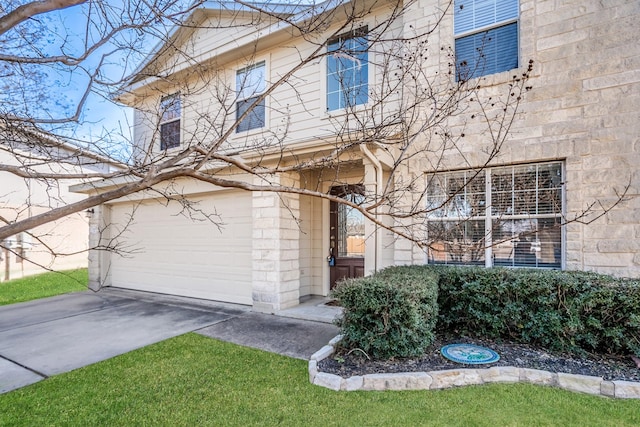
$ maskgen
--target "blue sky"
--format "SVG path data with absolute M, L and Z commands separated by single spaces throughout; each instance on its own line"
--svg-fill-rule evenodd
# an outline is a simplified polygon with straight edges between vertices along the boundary
M 82 113 L 80 122 L 78 126 L 55 127 L 57 132 L 77 143 L 81 141 L 96 141 L 109 134 L 110 138 L 124 147 L 130 144 L 132 137 L 133 109 L 114 103 L 109 99 L 112 95 L 102 88 L 96 87 L 100 93 L 90 93 Z M 38 16 L 22 25 L 38 28 L 38 22 L 45 23 L 44 30 L 38 34 L 38 48 L 48 56 L 60 55 L 63 49 L 72 55 L 78 55 L 84 52 L 85 40 L 97 37 L 95 33 L 86 27 L 88 9 L 96 5 L 84 4 L 50 13 L 45 16 Z M 47 98 L 38 106 L 39 110 L 32 114 L 37 117 L 50 116 L 57 118 L 72 114 L 83 95 L 89 80 L 85 72 L 79 68 L 74 70 L 69 67 L 57 67 L 57 69 L 46 68 L 48 76 L 43 83 Z M 119 81 L 134 70 L 158 42 L 146 35 L 129 31 L 118 35 L 120 41 L 133 40 L 137 42 L 144 41 L 140 52 L 120 51 L 114 53 L 114 44 L 108 44 L 103 46 L 82 63 L 82 67 L 91 70 L 95 68 L 106 53 L 109 62 L 101 68 L 106 71 L 101 79 Z M 127 3 L 119 3 L 119 0 L 109 0 L 108 7 L 118 12 L 119 5 L 134 5 Z M 115 23 L 120 17 L 113 15 L 114 11 L 110 11 L 112 18 L 108 23 Z M 161 32 L 167 30 L 159 24 L 155 29 Z M 117 85 L 108 90 L 115 92 Z M 27 52 L 31 56 L 37 55 L 32 52 Z
M 123 139 L 122 144 L 130 144 L 132 136 L 132 109 L 115 103 L 97 94 L 91 93 L 82 114 L 81 123 L 70 136 L 83 140 L 95 141 L 107 132 L 117 134 L 122 133 L 117 139 Z M 65 9 L 55 13 L 51 17 L 59 27 L 55 30 L 58 34 L 67 36 L 71 46 L 78 51 L 82 50 L 82 43 L 85 38 L 86 4 Z M 78 72 L 59 74 L 53 79 L 57 91 L 64 92 L 70 100 L 72 105 L 76 105 L 83 95 L 88 80 L 86 76 Z M 101 55 L 110 47 L 106 46 L 86 61 L 90 68 L 96 66 Z M 117 58 L 115 58 L 116 64 L 108 66 L 113 70 L 115 75 L 121 75 L 123 67 L 118 67 Z M 60 39 L 57 43 L 51 43 L 52 49 L 57 49 Z M 129 64 L 128 68 L 134 68 L 136 64 Z M 57 113 L 62 114 L 63 110 Z

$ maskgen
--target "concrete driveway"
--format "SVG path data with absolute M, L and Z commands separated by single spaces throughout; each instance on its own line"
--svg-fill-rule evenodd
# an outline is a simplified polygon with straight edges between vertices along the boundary
M 193 331 L 215 338 L 299 358 L 307 358 L 337 334 L 337 328 L 329 324 L 255 313 L 251 312 L 249 307 L 185 298 L 107 288 L 97 293 L 87 291 L 0 307 L 0 393 L 16 389 L 55 375 L 110 358 L 150 344 Z

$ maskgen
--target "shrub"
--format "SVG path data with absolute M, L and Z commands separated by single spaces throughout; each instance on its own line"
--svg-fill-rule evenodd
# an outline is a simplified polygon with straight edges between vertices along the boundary
M 344 336 L 342 343 L 348 349 L 358 348 L 375 358 L 406 357 L 421 355 L 434 340 L 434 329 L 441 335 L 464 335 L 477 338 L 500 339 L 535 345 L 554 351 L 582 354 L 586 352 L 622 355 L 634 353 L 640 356 L 640 280 L 620 279 L 594 273 L 547 270 L 440 266 L 410 266 L 385 269 L 374 276 L 342 282 L 332 294 L 345 309 L 343 318 L 338 322 Z
M 425 269 L 405 267 L 392 267 L 370 277 L 346 280 L 340 283 L 331 294 L 344 309 L 343 315 L 337 322 L 343 336 L 341 345 L 348 349 L 360 349 L 372 358 L 382 359 L 417 356 L 423 353 L 434 341 L 434 331 L 437 318 L 437 278 L 435 274 Z
M 520 269 L 432 266 L 431 270 L 439 275 L 439 318 L 437 328 L 440 333 L 452 333 L 482 338 L 503 339 L 542 346 L 551 350 L 577 353 L 594 352 L 624 355 L 630 352 L 640 354 L 640 281 L 614 278 L 593 273 L 527 269 Z

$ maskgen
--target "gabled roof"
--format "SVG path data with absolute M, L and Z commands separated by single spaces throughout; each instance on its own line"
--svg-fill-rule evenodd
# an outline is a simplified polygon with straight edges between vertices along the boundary
M 341 5 L 347 4 L 354 0 L 328 0 L 317 3 L 311 0 L 307 3 L 302 1 L 291 4 L 271 2 L 255 2 L 250 1 L 207 1 L 194 8 L 189 15 L 182 23 L 174 25 L 164 41 L 159 42 L 145 59 L 134 71 L 123 86 L 123 90 L 132 89 L 148 77 L 141 74 L 144 70 L 165 53 L 169 51 L 172 45 L 182 38 L 187 37 L 208 17 L 216 15 L 220 16 L 257 15 L 263 14 L 280 18 L 285 18 L 275 23 L 264 26 L 257 26 L 252 34 L 251 42 L 255 42 L 255 34 L 259 33 L 262 40 L 279 32 L 287 30 L 291 31 L 295 25 L 332 10 Z
M 248 2 L 225 1 L 207 1 L 194 8 L 182 23 L 176 24 L 172 27 L 167 35 L 166 40 L 160 41 L 156 45 L 136 69 L 132 72 L 127 84 L 133 83 L 140 72 L 160 56 L 165 50 L 167 45 L 172 44 L 180 36 L 182 32 L 190 32 L 208 16 L 215 14 L 223 15 L 252 14 L 259 15 L 261 12 L 280 17 L 289 17 L 299 13 L 312 7 L 311 5 L 278 3 L 270 2 L 253 2 L 249 0 Z

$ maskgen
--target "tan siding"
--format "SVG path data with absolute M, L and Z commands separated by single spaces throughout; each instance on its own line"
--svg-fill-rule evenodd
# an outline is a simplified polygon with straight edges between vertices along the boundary
M 212 52 L 219 50 L 228 45 L 234 47 L 236 40 L 255 31 L 258 24 L 260 24 L 250 17 L 241 17 L 237 16 L 230 19 L 221 19 L 217 17 L 213 17 L 209 18 L 204 21 L 185 45 L 186 50 L 189 54 L 196 55 L 196 60 L 210 57 Z
M 181 80 L 181 86 L 174 89 L 163 88 L 157 97 L 178 91 L 183 92 L 183 144 L 195 143 L 219 137 L 222 123 L 229 127 L 235 119 L 235 72 L 249 63 L 266 60 L 268 83 L 273 83 L 315 50 L 317 46 L 297 38 L 276 48 L 256 52 L 254 56 L 238 61 L 215 65 L 215 61 L 206 71 L 202 70 L 190 74 L 192 79 L 185 81 Z M 295 143 L 333 134 L 339 124 L 329 118 L 325 110 L 324 75 L 325 60 L 316 60 L 299 69 L 287 83 L 277 88 L 267 100 L 267 124 L 265 128 L 232 135 L 226 146 L 239 147 L 256 138 L 284 138 L 285 143 Z M 213 46 L 233 45 L 233 40 L 251 31 L 252 25 L 242 26 L 250 21 L 237 20 L 238 27 L 226 30 L 206 29 L 197 29 L 185 45 L 186 49 L 197 56 L 190 61 L 196 63 L 214 55 Z M 145 120 L 136 122 L 136 145 L 148 145 L 153 134 L 152 129 L 157 125 L 152 114 L 155 110 L 153 102 L 146 102 L 146 109 L 149 113 L 143 116 Z M 366 21 L 372 26 L 383 17 L 373 16 Z M 375 86 L 375 71 L 370 73 L 370 88 Z M 222 94 L 227 107 L 226 112 L 218 101 Z M 401 23 L 397 23 L 392 31 L 401 31 Z M 387 13 L 383 8 L 377 12 L 382 16 Z M 210 20 L 207 24 L 215 28 L 216 23 Z M 225 69 L 215 69 L 223 64 Z M 392 102 L 387 102 L 386 106 L 392 106 Z M 216 125 L 210 126 L 211 120 Z
M 300 229 L 299 255 L 300 275 L 300 297 L 304 297 L 313 294 L 312 290 L 313 280 L 313 251 L 312 247 L 313 243 L 312 237 L 313 217 L 313 201 L 310 197 L 300 196 L 300 221 L 299 225 Z
M 257 27 L 268 25 L 266 20 L 259 22 L 255 17 L 227 16 L 210 17 L 196 25 L 199 27 L 188 31 L 183 31 L 170 47 L 144 69 L 152 75 L 160 73 L 164 74 L 168 72 L 172 73 L 184 70 L 193 65 L 207 61 L 219 53 L 227 52 L 239 46 L 236 41 L 255 32 Z
M 328 283 L 323 283 L 323 271 L 328 269 L 326 258 L 328 254 L 323 251 L 323 242 L 324 234 L 328 234 L 328 230 L 323 230 L 323 208 L 322 210 L 323 201 L 314 197 L 312 201 L 312 207 L 314 214 L 312 221 L 311 234 L 312 248 L 311 246 L 312 258 L 312 279 L 313 287 L 311 293 L 315 295 L 324 295 L 325 284 L 328 289 Z
M 326 284 L 323 278 L 323 271 L 328 268 L 326 260 L 327 253 L 323 250 L 323 241 L 324 233 L 327 233 L 327 241 L 328 239 L 328 231 L 323 230 L 323 216 L 328 214 L 328 212 L 323 212 L 323 200 L 312 197 L 305 196 L 300 199 L 301 206 L 302 224 L 304 227 L 304 234 L 301 234 L 301 248 L 305 248 L 301 253 L 301 267 L 304 258 L 305 272 L 305 286 L 308 286 L 308 295 L 324 295 L 325 285 L 328 289 L 328 280 Z M 313 171 L 305 171 L 301 176 L 301 186 L 310 189 L 315 189 L 319 182 L 319 177 L 317 173 Z M 306 240 L 303 244 L 302 240 Z

